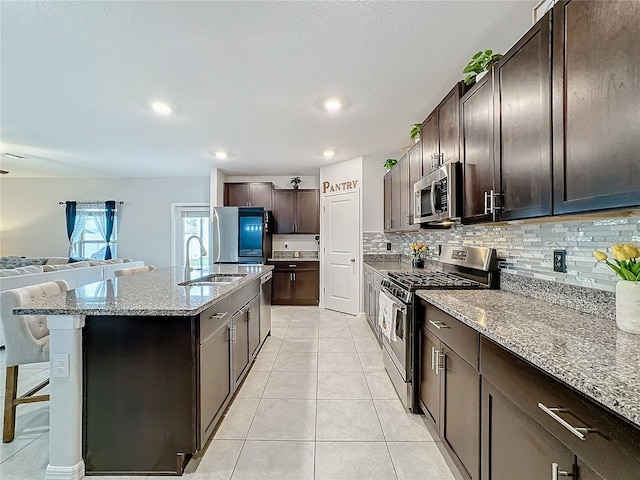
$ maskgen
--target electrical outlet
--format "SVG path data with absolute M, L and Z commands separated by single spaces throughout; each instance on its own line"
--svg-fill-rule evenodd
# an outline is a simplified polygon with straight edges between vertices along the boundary
M 387 251 L 391 251 L 391 242 L 386 242 L 386 249 Z
M 54 354 L 53 363 L 53 376 L 59 378 L 69 378 L 69 354 Z
M 553 250 L 553 270 L 556 272 L 566 273 L 566 250 Z

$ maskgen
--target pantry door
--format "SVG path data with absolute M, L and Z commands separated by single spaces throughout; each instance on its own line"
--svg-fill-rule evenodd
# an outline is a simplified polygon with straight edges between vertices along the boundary
M 358 309 L 359 261 L 359 239 L 360 229 L 359 206 L 359 192 L 353 192 L 334 195 L 324 197 L 322 234 L 323 242 L 323 307 L 356 316 Z

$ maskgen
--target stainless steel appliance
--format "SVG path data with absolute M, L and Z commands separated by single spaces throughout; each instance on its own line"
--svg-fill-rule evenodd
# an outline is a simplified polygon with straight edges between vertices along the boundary
M 270 331 L 271 327 L 271 308 L 272 286 L 272 272 L 269 272 L 261 277 L 261 290 L 260 313 L 260 343 L 262 345 Z
M 385 368 L 405 408 L 416 413 L 420 411 L 418 396 L 419 390 L 418 366 L 420 362 L 418 357 L 419 351 L 419 328 L 416 316 L 416 301 L 415 291 L 421 289 L 485 289 L 498 288 L 497 257 L 494 249 L 475 247 L 443 247 L 439 260 L 438 271 L 389 272 L 386 279 L 382 280 L 381 288 L 392 300 L 396 306 L 396 333 L 397 341 L 391 341 L 383 335 L 383 356 Z
M 212 224 L 212 263 L 266 263 L 267 258 L 271 255 L 271 243 L 270 212 L 266 211 L 260 207 L 213 207 L 211 212 Z
M 461 216 L 462 200 L 461 164 L 457 162 L 453 162 L 443 165 L 414 184 L 414 218 L 413 223 L 423 223 L 445 224 L 459 221 Z

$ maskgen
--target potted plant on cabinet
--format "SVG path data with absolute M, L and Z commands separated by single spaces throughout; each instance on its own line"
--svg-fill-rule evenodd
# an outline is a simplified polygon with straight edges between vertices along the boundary
M 410 137 L 412 141 L 414 143 L 420 140 L 420 136 L 421 124 L 413 124 L 411 129 L 410 132 Z
M 290 180 L 291 185 L 292 183 L 293 189 L 298 189 L 301 182 L 301 180 L 299 176 L 295 176 L 297 177 L 292 177 Z
M 387 158 L 383 164 L 383 165 L 387 170 L 388 171 L 392 169 L 397 163 L 397 160 L 392 158 Z
M 503 54 L 494 54 L 492 50 L 478 51 L 472 58 L 472 59 L 463 70 L 463 73 L 469 74 L 465 77 L 464 82 L 467 86 L 471 86 L 478 80 L 494 65 L 502 58 Z

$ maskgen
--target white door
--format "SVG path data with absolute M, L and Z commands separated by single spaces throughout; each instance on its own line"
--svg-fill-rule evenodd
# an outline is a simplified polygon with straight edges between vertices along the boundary
M 359 192 L 353 192 L 325 197 L 325 203 L 323 211 L 323 283 L 324 292 L 323 307 L 353 315 L 357 314 L 358 309 L 359 251 Z

